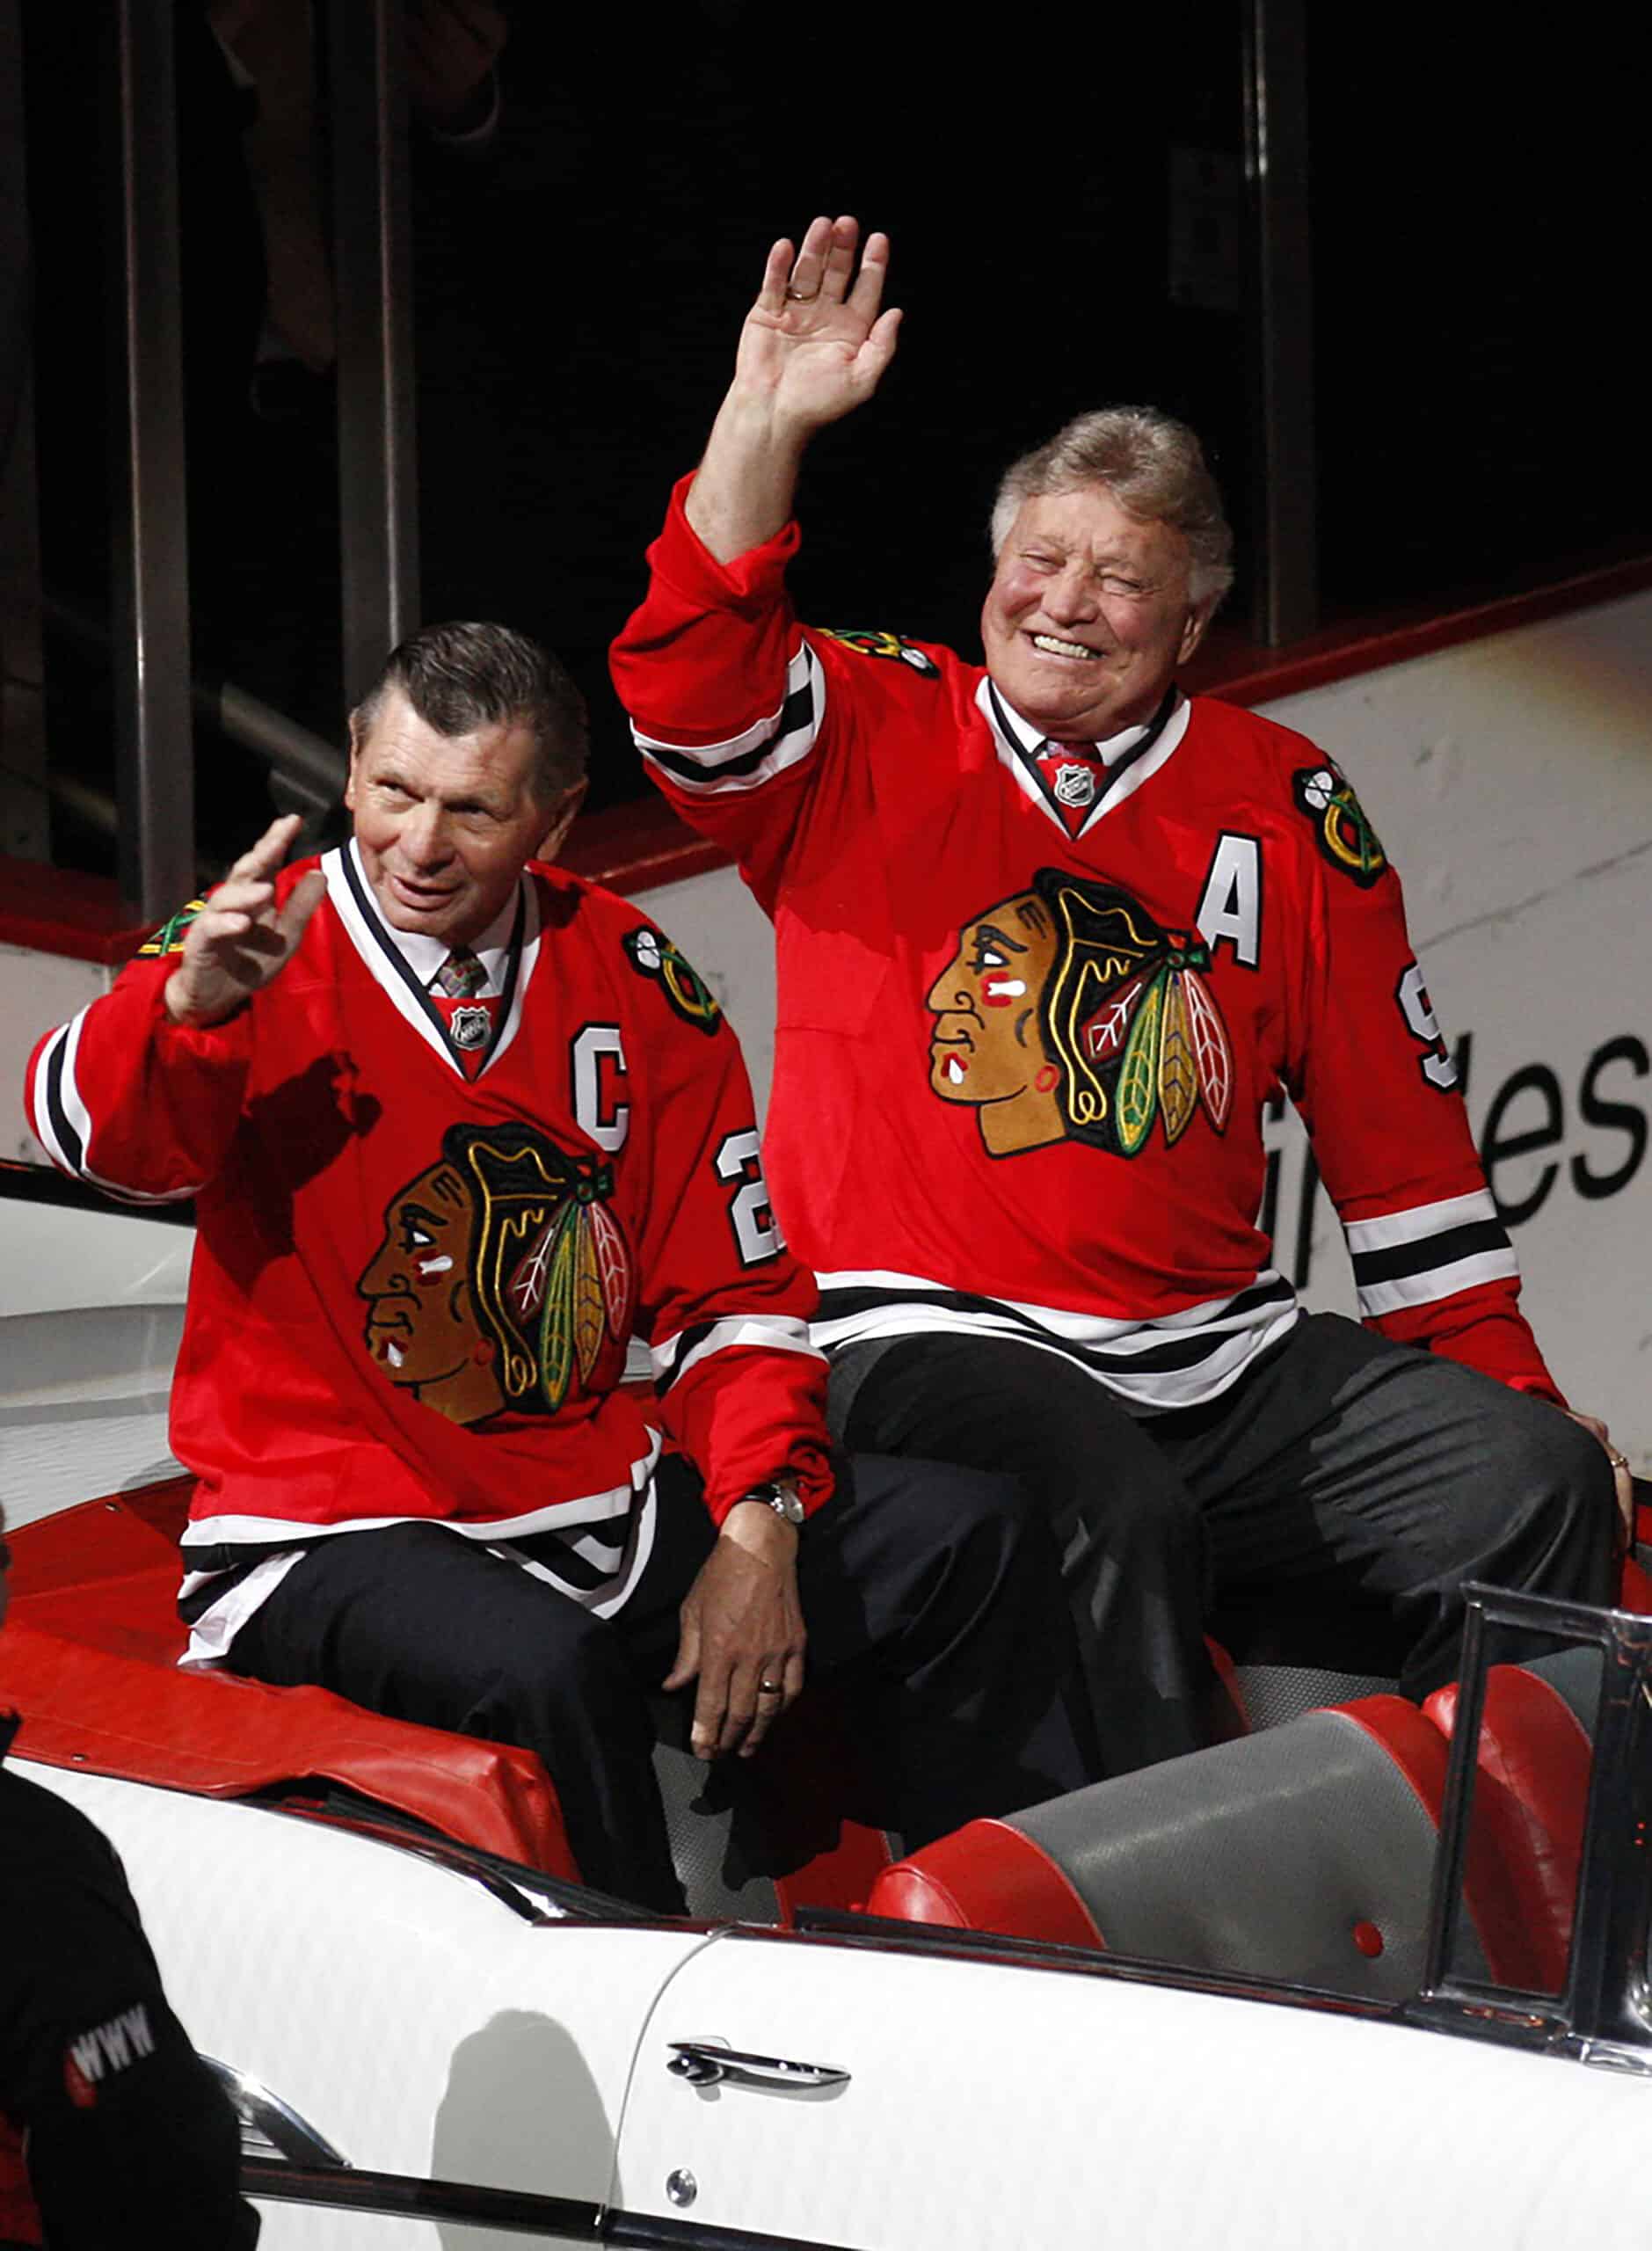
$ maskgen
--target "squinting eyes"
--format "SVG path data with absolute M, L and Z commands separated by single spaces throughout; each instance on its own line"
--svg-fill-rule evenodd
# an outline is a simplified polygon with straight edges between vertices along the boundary
M 1152 590 L 1146 583 L 1104 572 L 1096 581 L 1103 593 L 1135 599 L 1149 594 Z M 1030 568 L 1041 572 L 1058 572 L 1066 567 L 1066 558 L 1041 553 L 1023 552 L 1019 559 Z

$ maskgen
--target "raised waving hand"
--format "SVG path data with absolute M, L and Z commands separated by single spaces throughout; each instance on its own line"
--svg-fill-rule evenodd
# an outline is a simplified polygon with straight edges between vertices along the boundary
M 812 221 L 797 249 L 784 237 L 771 246 L 759 294 L 743 327 L 737 358 L 735 386 L 771 400 L 775 415 L 807 434 L 849 412 L 870 396 L 893 357 L 901 313 L 881 309 L 889 258 L 888 237 L 877 232 L 869 237 L 856 268 L 857 222 L 848 216 L 831 222 L 822 217 Z
M 872 395 L 894 355 L 901 314 L 882 307 L 890 247 L 881 232 L 870 235 L 857 259 L 859 223 L 847 217 L 812 220 L 799 246 L 782 237 L 768 252 L 761 289 L 741 330 L 734 375 L 688 501 L 688 521 L 712 553 L 725 562 L 772 537 L 789 519 L 801 455 L 815 432 L 850 412 Z
M 300 881 L 278 909 L 274 878 L 302 823 L 297 813 L 278 817 L 212 892 L 186 931 L 181 954 L 164 991 L 168 1013 L 177 1024 L 210 1024 L 224 1020 L 286 966 L 325 889 L 325 878 L 316 870 Z

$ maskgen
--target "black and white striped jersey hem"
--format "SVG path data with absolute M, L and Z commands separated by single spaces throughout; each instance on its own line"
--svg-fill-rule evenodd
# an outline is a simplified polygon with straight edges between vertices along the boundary
M 349 1532 L 388 1529 L 397 1522 L 431 1521 L 537 1577 L 600 1618 L 615 1615 L 632 1593 L 651 1556 L 657 1530 L 657 1496 L 653 1475 L 659 1451 L 657 1433 L 651 1453 L 632 1470 L 636 1484 L 526 1517 L 515 1526 L 461 1524 L 447 1519 L 366 1519 L 315 1526 L 268 1519 L 207 1519 L 189 1531 L 218 1535 L 208 1544 L 186 1537 L 184 1553 L 187 1569 L 179 1596 L 180 1614 L 192 1631 L 181 1664 L 187 1668 L 220 1664 L 229 1656 L 235 1637 L 309 1546 L 322 1539 Z M 226 1527 L 243 1529 L 253 1537 L 244 1541 L 224 1535 Z M 575 1518 L 574 1511 L 603 1508 L 605 1514 Z M 546 1526 L 549 1516 L 563 1517 L 561 1524 Z
M 819 1273 L 821 1304 L 811 1334 L 827 1354 L 849 1344 L 928 1332 L 1018 1342 L 1064 1359 L 1141 1413 L 1166 1412 L 1201 1404 L 1229 1389 L 1255 1358 L 1287 1335 L 1299 1314 L 1294 1293 L 1284 1278 L 1269 1267 L 1243 1291 L 1147 1322 L 1108 1318 L 960 1291 L 926 1278 L 877 1270 Z

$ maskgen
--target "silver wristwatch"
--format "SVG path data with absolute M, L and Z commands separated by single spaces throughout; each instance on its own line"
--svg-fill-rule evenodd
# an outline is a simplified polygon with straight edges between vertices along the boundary
M 754 1486 L 741 1497 L 743 1500 L 757 1502 L 768 1506 L 795 1528 L 801 1528 L 805 1521 L 805 1513 L 802 1502 L 790 1487 L 771 1480 Z

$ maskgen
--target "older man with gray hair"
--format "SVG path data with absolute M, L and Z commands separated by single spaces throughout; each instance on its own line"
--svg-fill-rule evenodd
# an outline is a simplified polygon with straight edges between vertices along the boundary
M 1117 1771 L 1196 1745 L 1206 1727 L 1212 1681 L 1202 1634 L 1213 1602 L 1287 1609 L 1298 1662 L 1394 1675 L 1421 1694 L 1453 1672 L 1466 1579 L 1605 1600 L 1627 1474 L 1600 1426 L 1569 1417 L 1519 1309 L 1517 1263 L 1487 1186 L 1382 844 L 1345 776 L 1301 735 L 1177 686 L 1233 574 L 1223 506 L 1193 432 L 1159 411 L 1128 405 L 1083 415 L 1008 470 L 992 518 L 995 569 L 981 616 L 985 667 L 889 632 L 802 628 L 785 594 L 796 477 L 811 436 L 870 397 L 893 356 L 901 315 L 883 306 L 887 238 L 818 218 L 798 244 L 775 244 L 702 463 L 674 495 L 645 601 L 615 648 L 615 676 L 648 767 L 685 819 L 730 851 L 777 929 L 779 1006 L 768 1171 L 790 1242 L 819 1275 L 837 1424 L 853 1445 L 1017 1470 L 1038 1490 L 1061 1535 L 1103 1745 Z M 1365 1325 L 1301 1310 L 1256 1224 L 1265 1176 L 1263 1109 L 1284 1089 L 1302 1113 L 1350 1244 Z

